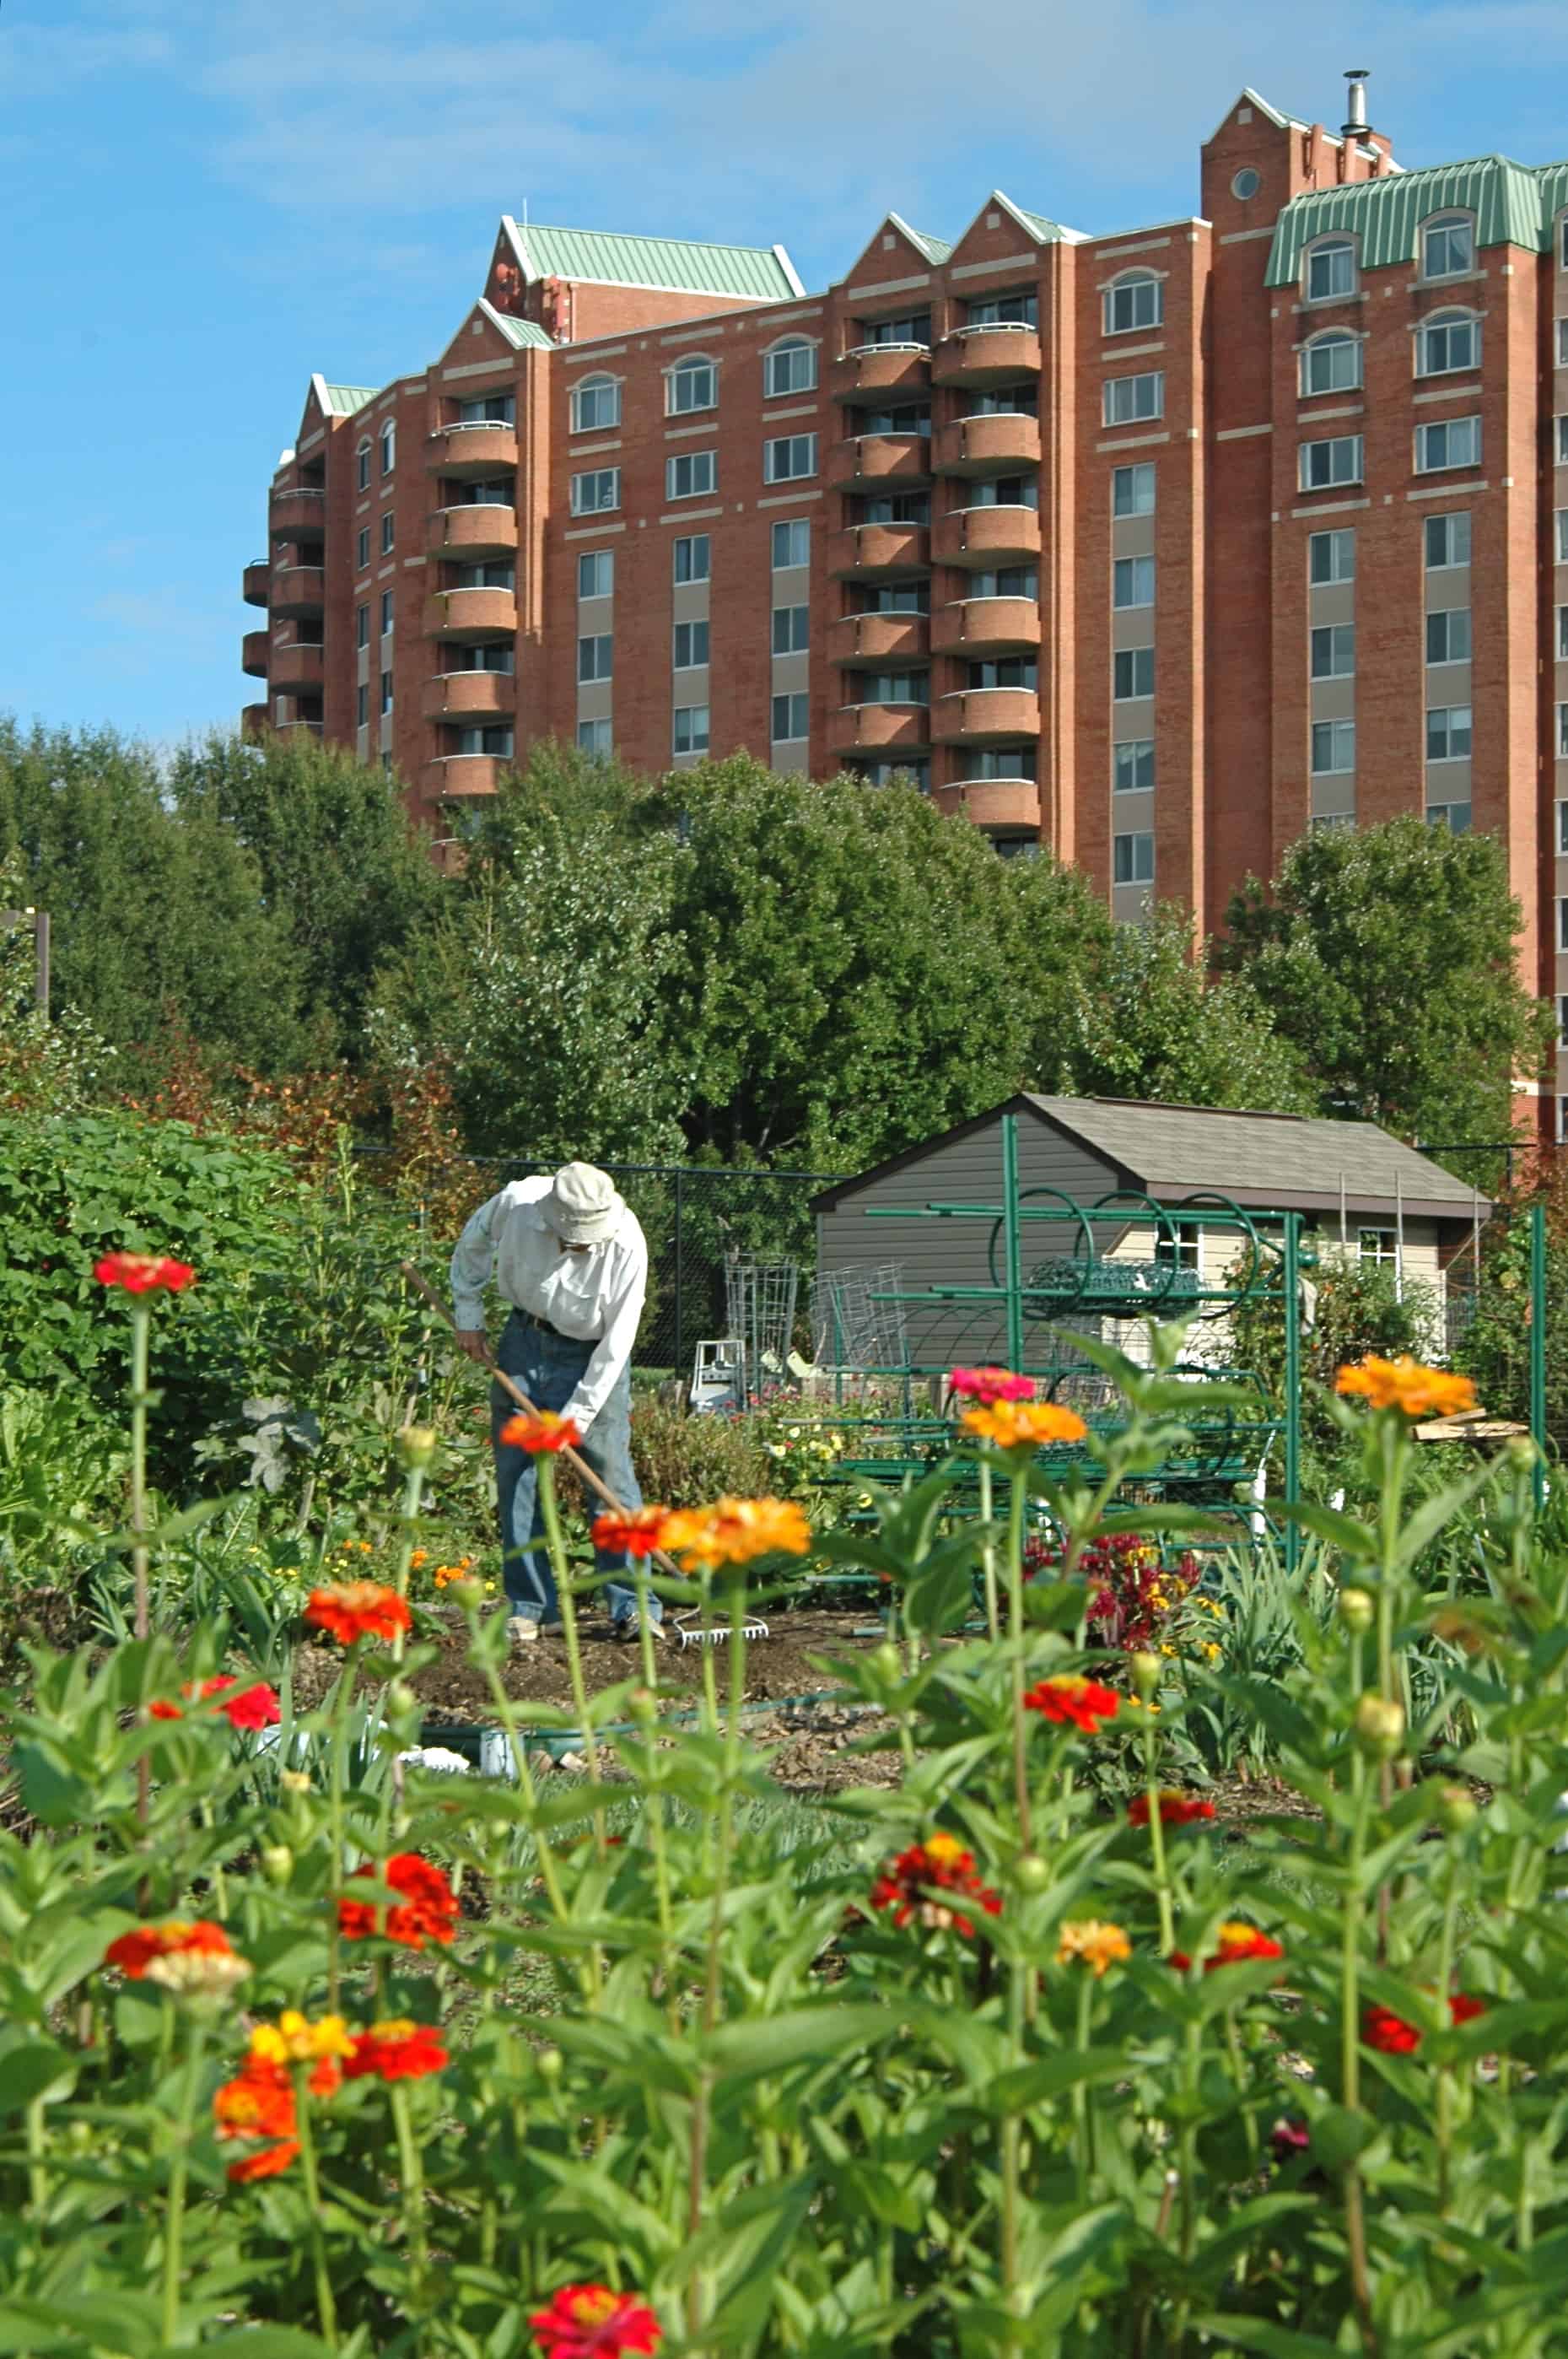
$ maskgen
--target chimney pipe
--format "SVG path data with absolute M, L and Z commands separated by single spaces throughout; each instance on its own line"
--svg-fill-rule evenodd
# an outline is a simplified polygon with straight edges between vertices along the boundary
M 1347 83 L 1347 118 L 1342 125 L 1342 136 L 1346 139 L 1366 140 L 1369 128 L 1366 109 L 1366 85 L 1369 69 L 1351 69 L 1344 74 Z

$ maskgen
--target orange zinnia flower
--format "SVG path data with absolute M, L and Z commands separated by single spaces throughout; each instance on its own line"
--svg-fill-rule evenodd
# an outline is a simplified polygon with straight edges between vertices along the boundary
M 1087 1427 L 1076 1413 L 1054 1403 L 1000 1398 L 993 1403 L 966 1411 L 960 1421 L 968 1431 L 1006 1450 L 1033 1450 L 1045 1443 L 1079 1441 L 1087 1438 Z
M 901 1930 L 913 1919 L 927 1930 L 955 1930 L 966 1939 L 973 1939 L 976 1927 L 967 1907 L 976 1905 L 987 1915 L 1000 1914 L 1001 1898 L 979 1881 L 974 1854 L 951 1833 L 940 1830 L 897 1855 L 874 1881 L 870 1898 L 873 1908 L 892 1908 L 893 1924 Z M 936 1894 L 965 1901 L 966 1909 L 957 1909 Z
M 241 2071 L 213 2093 L 213 2114 L 220 2140 L 236 2137 L 275 2138 L 293 2136 L 296 2127 L 296 2096 L 292 2077 L 285 2066 L 249 2059 Z
M 109 1943 L 103 1962 L 120 1967 L 131 1980 L 143 1980 L 152 1961 L 173 1954 L 200 1953 L 227 1957 L 234 1955 L 224 1929 L 211 1920 L 186 1920 L 173 1919 L 131 1930 Z
M 307 1624 L 325 1631 L 348 1647 L 365 1636 L 389 1641 L 411 1629 L 413 1614 L 398 1592 L 375 1582 L 362 1581 L 313 1589 L 303 1615 Z
M 1124 1930 L 1111 1922 L 1091 1919 L 1065 1922 L 1061 1927 L 1055 1962 L 1064 1965 L 1078 1961 L 1090 1968 L 1096 1978 L 1102 1978 L 1112 1963 L 1127 1961 L 1132 1955 L 1131 1945 Z
M 636 1510 L 601 1514 L 593 1523 L 591 1536 L 597 1549 L 622 1552 L 636 1560 L 646 1559 L 665 1545 L 665 1528 L 670 1511 L 663 1506 L 650 1504 Z
M 193 1266 L 171 1258 L 120 1251 L 103 1257 L 94 1266 L 94 1277 L 106 1288 L 119 1288 L 135 1296 L 157 1291 L 178 1292 L 192 1283 L 197 1276 Z
M 580 1430 L 573 1419 L 548 1410 L 514 1414 L 500 1429 L 499 1440 L 503 1444 L 523 1449 L 532 1455 L 557 1452 L 580 1441 L 582 1438 Z
M 343 2077 L 349 2081 L 373 2075 L 389 2082 L 424 2077 L 443 2070 L 449 2060 L 438 2029 L 404 2018 L 379 2021 L 354 2039 L 351 2054 L 343 2066 Z
M 1121 1700 L 1116 1691 L 1080 1674 L 1065 1673 L 1049 1676 L 1036 1684 L 1022 1699 L 1025 1708 L 1039 1712 L 1047 1720 L 1059 1724 L 1076 1726 L 1084 1734 L 1095 1734 L 1099 1723 L 1116 1717 Z
M 1470 1378 L 1423 1365 L 1407 1354 L 1392 1361 L 1369 1353 L 1357 1364 L 1338 1369 L 1336 1387 L 1338 1395 L 1364 1397 L 1373 1409 L 1393 1408 L 1411 1419 L 1448 1417 L 1473 1411 L 1476 1407 L 1475 1385 Z
M 1227 1920 L 1218 1927 L 1217 1949 L 1203 1962 L 1206 1974 L 1229 1963 L 1281 1959 L 1285 1952 L 1281 1945 L 1244 1920 Z M 1178 1971 L 1186 1972 L 1193 1962 L 1184 1952 L 1172 1951 L 1170 1962 Z
M 445 1944 L 452 1940 L 459 1912 L 458 1903 L 443 1869 L 415 1854 L 401 1854 L 388 1859 L 382 1879 L 401 1898 L 389 1906 L 345 1898 L 339 1902 L 340 1930 L 346 1940 L 360 1940 L 382 1931 L 390 1940 L 417 1951 L 427 1940 Z M 357 1877 L 373 1877 L 377 1872 L 367 1864 L 356 1871 Z
M 228 2166 L 226 2175 L 231 2182 L 246 2183 L 276 2176 L 287 2169 L 298 2157 L 300 2147 L 298 2139 L 290 2138 L 241 2158 Z
M 798 1505 L 771 1497 L 750 1499 L 725 1496 L 705 1508 L 671 1510 L 665 1517 L 659 1544 L 677 1557 L 685 1571 L 711 1571 L 724 1565 L 741 1565 L 771 1554 L 807 1554 L 813 1542 L 809 1521 Z
M 663 2330 L 654 2311 L 634 2296 L 593 2284 L 565 2287 L 554 2296 L 547 2309 L 529 2314 L 529 2321 L 545 2359 L 648 2359 L 663 2338 Z

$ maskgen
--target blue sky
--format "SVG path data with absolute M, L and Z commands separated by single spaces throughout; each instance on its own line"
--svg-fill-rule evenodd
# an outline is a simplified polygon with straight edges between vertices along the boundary
M 990 0 L 980 9 L 937 0 L 854 9 L 840 0 L 606 0 L 583 11 L 508 0 L 0 0 L 0 153 L 8 186 L 0 483 L 0 709 L 69 725 L 109 722 L 163 745 L 235 716 L 250 691 L 239 669 L 241 567 L 264 548 L 265 480 L 295 428 L 309 372 L 370 384 L 419 366 L 447 340 L 480 286 L 497 215 L 527 206 L 535 219 L 787 246 L 810 287 L 838 274 L 890 207 L 928 230 L 956 235 L 992 186 L 1076 226 L 1106 233 L 1196 208 L 1197 147 L 1247 82 L 1291 113 L 1336 122 L 1346 65 L 1371 68 L 1370 113 L 1408 166 L 1497 149 L 1536 162 L 1568 153 L 1561 101 L 1568 34 L 1563 0 L 1321 2 L 1310 12 L 1217 0 Z

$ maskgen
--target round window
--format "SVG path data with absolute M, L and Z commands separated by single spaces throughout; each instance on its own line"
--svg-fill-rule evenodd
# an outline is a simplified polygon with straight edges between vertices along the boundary
M 1244 201 L 1249 200 L 1257 193 L 1260 184 L 1260 177 L 1257 169 L 1248 167 L 1240 169 L 1234 176 L 1231 186 L 1233 194 L 1237 199 Z

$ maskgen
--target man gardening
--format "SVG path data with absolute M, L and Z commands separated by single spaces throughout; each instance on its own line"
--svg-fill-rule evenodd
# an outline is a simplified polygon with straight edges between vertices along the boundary
M 512 1181 L 469 1219 L 452 1258 L 451 1276 L 458 1343 L 470 1359 L 485 1362 L 484 1290 L 492 1277 L 511 1306 L 496 1360 L 536 1408 L 569 1416 L 581 1432 L 580 1455 L 625 1507 L 643 1504 L 630 1448 L 630 1359 L 647 1289 L 647 1248 L 642 1227 L 605 1172 L 576 1160 L 554 1175 Z M 545 1549 L 535 1462 L 526 1451 L 501 1442 L 500 1431 L 514 1407 L 499 1385 L 492 1385 L 492 1419 L 503 1576 L 513 1644 L 529 1644 L 560 1626 L 558 1596 Z M 638 1630 L 636 1593 L 612 1581 L 606 1591 L 615 1636 L 633 1637 Z M 624 1571 L 625 1553 L 595 1549 L 600 1572 Z M 651 1599 L 650 1616 L 656 1628 L 662 1608 Z

